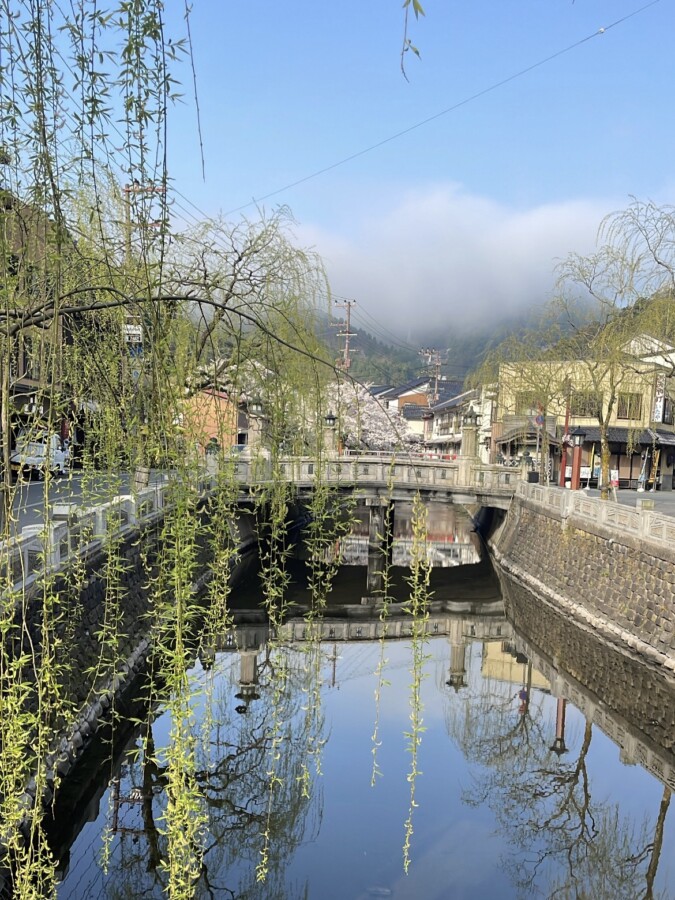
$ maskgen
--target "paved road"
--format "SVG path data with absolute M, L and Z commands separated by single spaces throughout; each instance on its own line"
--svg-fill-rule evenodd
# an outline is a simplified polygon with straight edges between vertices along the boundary
M 50 505 L 59 502 L 79 503 L 93 506 L 107 501 L 111 497 L 128 491 L 129 477 L 127 473 L 116 475 L 98 474 L 85 476 L 81 473 L 73 473 L 67 477 L 50 479 L 48 501 Z M 44 517 L 45 495 L 46 483 L 35 479 L 17 486 L 13 506 L 14 526 L 17 531 L 28 525 L 42 524 Z
M 640 501 L 654 501 L 654 511 L 669 516 L 675 516 L 675 491 L 638 492 L 634 490 L 617 490 L 616 495 L 617 502 L 635 508 Z M 600 492 L 596 489 L 584 489 L 583 493 L 587 494 L 592 497 L 599 497 Z

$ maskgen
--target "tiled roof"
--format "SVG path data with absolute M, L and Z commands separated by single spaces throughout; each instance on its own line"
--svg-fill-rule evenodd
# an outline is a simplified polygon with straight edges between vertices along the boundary
M 675 433 L 658 429 L 644 429 L 640 431 L 626 427 L 609 427 L 608 432 L 609 443 L 630 443 L 634 446 L 649 446 L 655 444 L 663 446 L 675 446 Z M 600 443 L 600 427 L 587 427 L 582 429 L 585 435 L 584 443 Z
M 428 407 L 415 404 L 404 404 L 401 413 L 404 419 L 411 421 L 421 421 L 429 412 Z

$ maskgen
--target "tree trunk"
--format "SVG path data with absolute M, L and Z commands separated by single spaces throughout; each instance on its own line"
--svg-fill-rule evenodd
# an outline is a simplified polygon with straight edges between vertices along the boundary
M 610 452 L 607 426 L 603 423 L 600 430 L 601 461 L 600 476 L 600 498 L 608 501 L 611 481 L 610 474 Z

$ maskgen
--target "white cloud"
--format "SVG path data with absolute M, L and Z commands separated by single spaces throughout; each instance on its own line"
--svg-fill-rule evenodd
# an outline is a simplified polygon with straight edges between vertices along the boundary
M 452 323 L 472 327 L 544 303 L 552 294 L 555 264 L 572 250 L 584 253 L 592 251 L 599 222 L 615 205 L 590 201 L 571 201 L 548 204 L 525 210 L 510 209 L 484 197 L 471 195 L 457 185 L 448 184 L 407 192 L 376 213 L 355 211 L 348 230 L 337 232 L 305 225 L 296 229 L 301 242 L 312 244 L 323 257 L 334 293 L 352 298 L 383 325 L 402 334 L 428 333 L 434 326 L 452 327 Z

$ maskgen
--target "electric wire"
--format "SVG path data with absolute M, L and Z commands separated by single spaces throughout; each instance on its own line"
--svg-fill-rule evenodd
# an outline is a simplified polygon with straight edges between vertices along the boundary
M 652 0 L 613 22 L 606 26 L 602 26 L 592 33 L 490 85 L 435 113 L 387 137 L 296 180 L 227 211 L 226 216 L 234 214 L 290 190 L 374 151 L 436 120 L 460 109 L 566 54 L 604 34 L 661 2 L 661 0 Z

